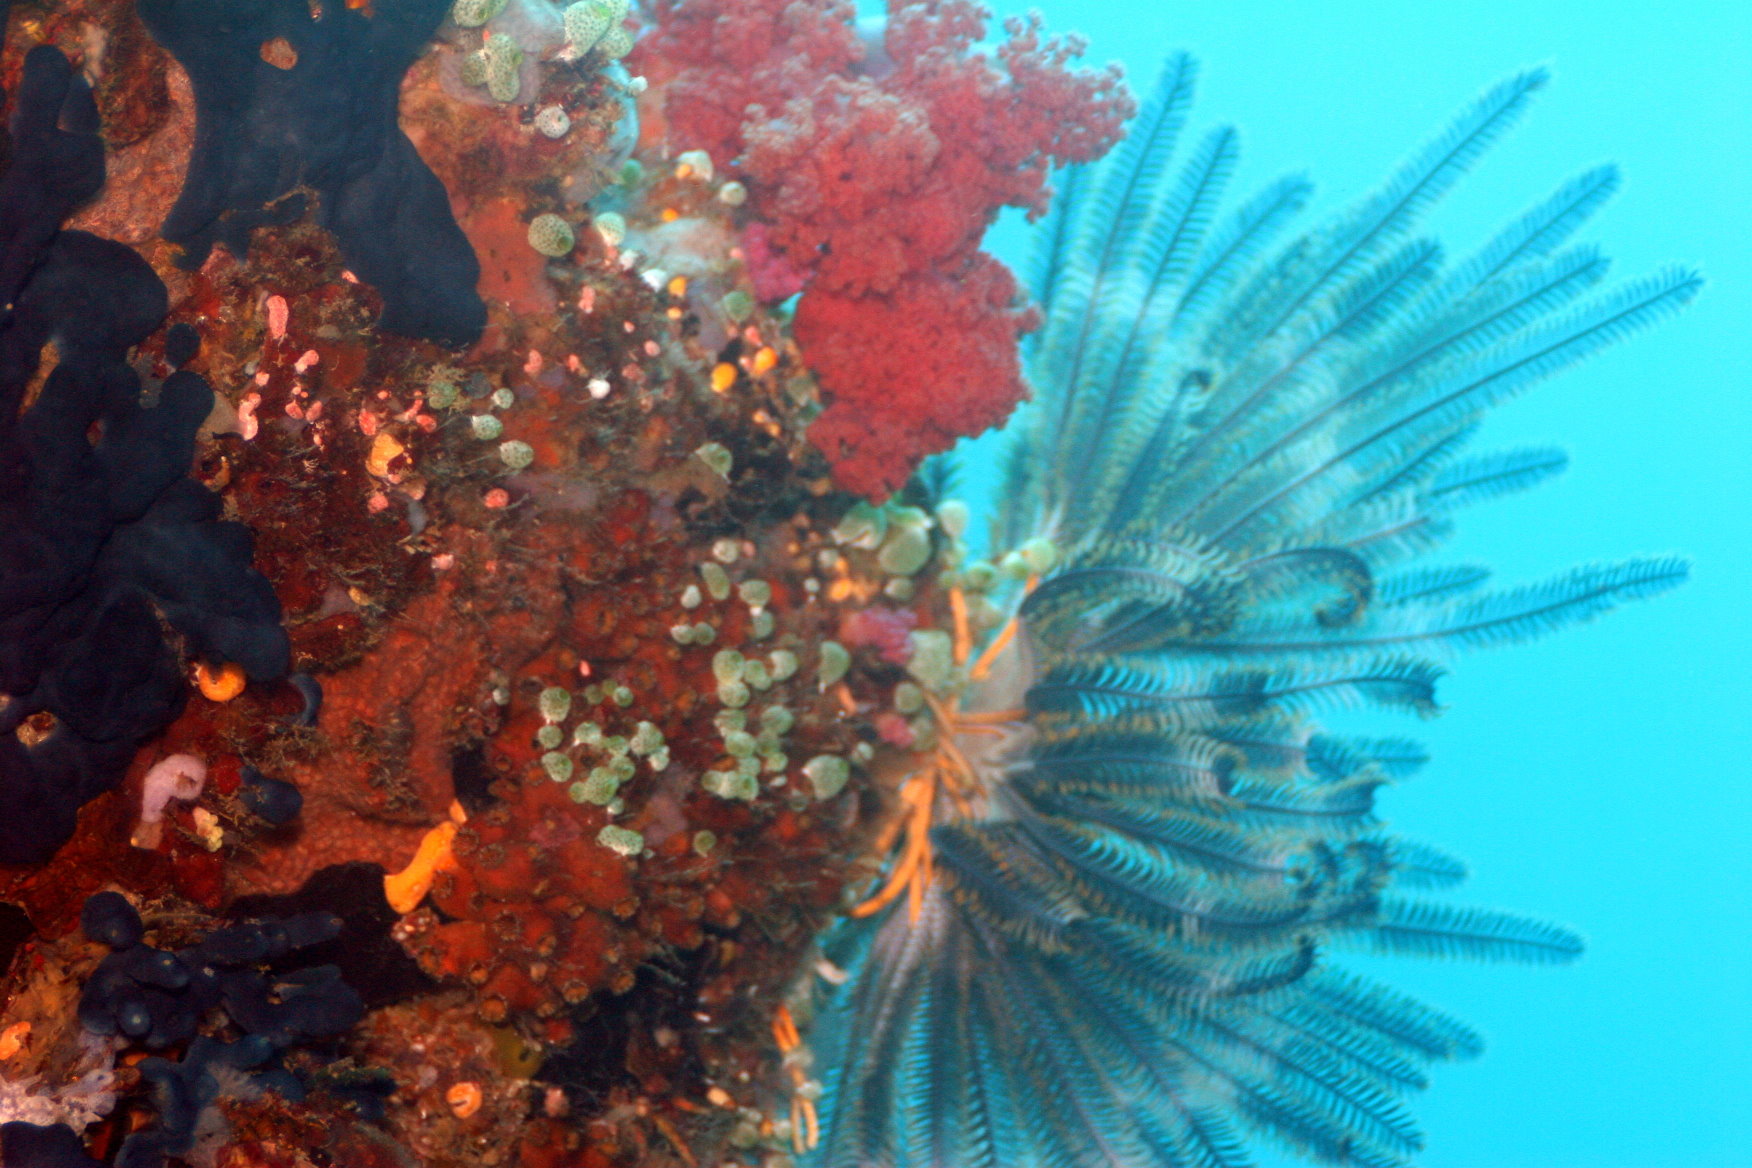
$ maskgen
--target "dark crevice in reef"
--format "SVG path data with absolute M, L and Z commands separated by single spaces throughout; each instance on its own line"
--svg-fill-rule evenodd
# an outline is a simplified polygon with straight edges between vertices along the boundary
M 329 866 L 314 873 L 297 892 L 275 896 L 264 895 L 241 897 L 230 906 L 227 915 L 236 920 L 330 912 L 342 922 L 335 937 L 306 947 L 299 955 L 300 963 L 337 966 L 344 981 L 361 995 L 368 1009 L 376 1009 L 436 989 L 436 985 L 390 935 L 399 916 L 386 901 L 383 889 L 384 870 L 374 863 L 353 863 Z
M 9 812 L 0 822 L 0 863 L 36 863 L 49 859 L 73 832 L 79 807 L 118 782 L 138 745 L 177 717 L 187 694 L 179 648 L 214 663 L 236 663 L 254 681 L 278 680 L 289 668 L 290 652 L 273 589 L 251 566 L 252 540 L 245 526 L 220 520 L 221 499 L 187 476 L 197 429 L 214 405 L 211 387 L 195 373 L 178 369 L 146 404 L 128 353 L 158 328 L 168 310 L 166 288 L 143 259 L 122 244 L 59 227 L 66 216 L 101 190 L 105 162 L 92 90 L 58 51 L 45 45 L 27 54 L 13 116 L 10 164 L 0 183 L 0 695 L 0 797 Z M 186 338 L 178 338 L 178 354 L 193 354 Z M 45 348 L 54 353 L 39 383 Z M 166 643 L 166 625 L 180 645 Z
M 139 0 L 138 10 L 149 31 L 188 71 L 196 98 L 197 132 L 185 183 L 161 233 L 185 249 L 184 265 L 199 268 L 216 242 L 243 258 L 255 227 L 297 218 L 304 210 L 300 186 L 317 193 L 319 223 L 335 235 L 347 266 L 384 299 L 383 329 L 459 347 L 478 339 L 487 313 L 475 290 L 480 264 L 451 213 L 447 193 L 397 124 L 400 81 L 445 16 L 450 0 L 376 0 L 367 12 L 336 0 L 322 5 L 315 20 L 311 0 Z
M 711 945 L 673 952 L 640 967 L 633 988 L 620 996 L 597 995 L 584 1004 L 575 1019 L 575 1037 L 567 1047 L 544 1061 L 537 1078 L 567 1089 L 573 1095 L 603 1103 L 615 1087 L 637 1087 L 641 1065 L 654 1053 L 645 1048 L 655 1040 L 688 1044 L 683 1060 L 663 1060 L 665 1074 L 692 1081 L 704 1081 L 704 1064 L 694 1044 L 699 1026 L 693 1015 L 709 968 Z

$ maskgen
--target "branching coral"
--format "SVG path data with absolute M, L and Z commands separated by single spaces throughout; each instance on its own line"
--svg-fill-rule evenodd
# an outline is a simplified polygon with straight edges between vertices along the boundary
M 658 88 L 669 143 L 702 148 L 723 161 L 737 159 L 750 184 L 749 208 L 762 226 L 758 248 L 772 247 L 808 285 L 798 310 L 797 334 L 828 401 L 811 437 L 827 453 L 840 486 L 880 498 L 899 487 L 919 458 L 1000 422 L 1026 394 L 1015 353 L 1017 338 L 1034 324 L 1006 270 L 977 246 L 1001 206 L 1044 210 L 1049 166 L 1094 159 L 1113 141 L 1132 106 L 1114 72 L 1074 71 L 1079 41 L 1042 41 L 1038 19 L 1009 22 L 995 58 L 972 50 L 990 14 L 967 0 L 891 4 L 882 47 L 868 50 L 855 34 L 850 4 L 696 0 L 659 5 L 657 26 L 634 59 L 656 76 L 676 73 Z

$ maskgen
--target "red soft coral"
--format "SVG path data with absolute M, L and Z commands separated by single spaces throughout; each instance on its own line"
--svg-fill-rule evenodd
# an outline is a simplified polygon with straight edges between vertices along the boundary
M 1018 306 L 1020 295 L 1010 270 L 990 255 L 976 251 L 958 274 L 932 270 L 908 273 L 888 295 L 850 295 L 817 288 L 803 298 L 794 324 L 797 340 L 832 399 L 809 433 L 832 463 L 836 480 L 844 489 L 872 498 L 884 498 L 900 487 L 921 457 L 946 449 L 957 439 L 1000 424 L 1026 392 L 1019 368 L 1016 339 L 1035 324 L 1035 313 Z
M 838 483 L 861 494 L 883 496 L 900 486 L 920 458 L 1001 421 L 1025 393 L 1016 355 L 1016 337 L 1032 325 L 1009 271 L 977 246 L 1001 206 L 1044 210 L 1050 166 L 1093 159 L 1113 143 L 1133 106 L 1115 71 L 1073 70 L 1082 42 L 1042 40 L 1038 17 L 1009 21 L 996 57 L 972 51 L 991 14 L 971 0 L 890 0 L 882 48 L 867 51 L 854 30 L 852 6 L 842 0 L 662 0 L 654 32 L 641 46 L 672 149 L 703 147 L 725 162 L 737 160 L 751 188 L 750 212 L 769 227 L 760 240 L 808 283 L 797 316 L 797 337 L 829 403 L 810 436 L 830 457 Z

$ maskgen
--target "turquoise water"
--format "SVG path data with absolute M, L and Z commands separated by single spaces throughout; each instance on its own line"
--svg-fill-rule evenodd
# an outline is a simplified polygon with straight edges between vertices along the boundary
M 1442 845 L 1472 862 L 1474 875 L 1458 900 L 1524 911 L 1576 927 L 1590 942 L 1579 964 L 1546 968 L 1370 961 L 1370 972 L 1479 1026 L 1490 1043 L 1481 1061 L 1441 1069 L 1415 1107 L 1429 1136 L 1428 1168 L 1729 1168 L 1752 1163 L 1744 1100 L 1752 1085 L 1752 850 L 1752 711 L 1739 678 L 1751 656 L 1752 506 L 1752 240 L 1743 223 L 1752 183 L 1752 6 L 1742 4 L 1488 3 L 1449 5 L 1116 2 L 1040 2 L 1050 28 L 1084 31 L 1093 61 L 1120 60 L 1146 89 L 1167 49 L 1191 50 L 1204 66 L 1191 129 L 1233 122 L 1242 130 L 1243 162 L 1232 190 L 1247 191 L 1286 171 L 1306 170 L 1320 189 L 1310 218 L 1362 194 L 1485 86 L 1530 64 L 1549 64 L 1555 77 L 1527 118 L 1432 216 L 1429 227 L 1459 252 L 1570 176 L 1603 160 L 1621 164 L 1624 188 L 1583 234 L 1612 256 L 1620 279 L 1675 261 L 1699 264 L 1712 283 L 1690 310 L 1499 410 L 1480 448 L 1559 442 L 1573 460 L 1557 483 L 1469 512 L 1444 560 L 1490 562 L 1503 583 L 1538 579 L 1575 563 L 1678 550 L 1695 560 L 1694 579 L 1681 590 L 1548 639 L 1462 658 L 1444 685 L 1442 719 L 1397 727 L 1430 743 L 1434 762 L 1384 803 L 1398 831 Z M 1027 256 L 1026 229 L 1007 221 L 988 240 L 1009 261 Z

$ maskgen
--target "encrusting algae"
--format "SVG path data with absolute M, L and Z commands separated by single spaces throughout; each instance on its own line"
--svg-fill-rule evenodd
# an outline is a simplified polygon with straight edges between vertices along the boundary
M 1117 1158 L 1030 1126 L 981 1137 L 1063 1080 L 1081 1104 L 1092 1047 L 942 1029 L 939 1007 L 979 979 L 974 951 L 1065 967 L 1109 908 L 1144 973 L 1168 973 L 1125 928 L 1165 912 L 1143 859 L 1186 846 L 1093 751 L 1121 713 L 1139 741 L 1209 775 L 1245 770 L 1238 742 L 1165 743 L 1177 679 L 1129 658 L 1136 629 L 1221 636 L 1255 605 L 1286 617 L 1307 599 L 1325 636 L 1363 627 L 1389 592 L 1367 555 L 1174 544 L 1198 531 L 1082 530 L 1102 514 L 1021 471 L 993 554 L 980 558 L 939 451 L 1005 420 L 1026 395 L 1018 340 L 1045 323 L 1041 416 L 1066 352 L 1066 286 L 1024 289 L 979 241 L 999 208 L 1048 209 L 1050 169 L 1100 159 L 1139 110 L 1116 71 L 1081 68 L 1081 44 L 1013 19 L 982 49 L 989 14 L 968 0 L 894 1 L 875 35 L 844 0 L 15 0 L 0 62 L 13 122 L 1 193 L 0 327 L 0 853 L 0 1158 L 6 1166 L 638 1165 L 1185 1162 L 1197 1139 L 1097 1098 L 1137 1131 Z M 1113 466 L 1121 443 L 1081 405 L 1063 407 L 1082 454 L 1035 439 L 1065 483 Z M 1226 953 L 1225 977 L 1291 983 L 1313 966 L 1317 938 L 1271 933 L 1269 969 Z M 1197 821 L 1198 845 L 1241 867 L 1267 862 L 1238 827 Z M 1377 878 L 1355 838 L 1306 845 L 1358 886 Z M 1049 1019 L 1068 987 L 1045 978 L 1021 1005 Z M 1673 569 L 1604 582 L 1619 597 L 1657 589 Z M 1197 701 L 1275 700 L 1263 677 Z M 1320 752 L 1276 723 L 1291 773 Z M 1394 763 L 1346 756 L 1348 791 Z M 1212 511 L 1243 530 L 1264 499 Z M 1187 410 L 1221 395 L 1194 369 Z M 1346 1161 L 1336 1136 L 1302 1141 L 1318 1157 Z M 1236 795 L 1213 777 L 1199 816 Z M 935 1103 L 932 1058 L 957 1080 Z

